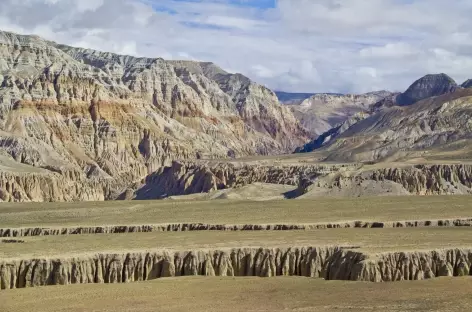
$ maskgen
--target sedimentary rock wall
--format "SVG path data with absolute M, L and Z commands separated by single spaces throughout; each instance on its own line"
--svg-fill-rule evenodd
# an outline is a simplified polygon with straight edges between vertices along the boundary
M 164 168 L 147 177 L 145 183 L 136 193 L 136 198 L 143 199 L 167 197 L 167 196 L 209 192 L 209 191 L 242 186 L 257 182 L 290 185 L 298 185 L 301 178 L 315 179 L 318 176 L 334 171 L 338 170 L 340 166 L 320 165 L 266 165 L 248 164 L 242 165 L 230 163 L 218 163 L 210 164 L 203 162 L 173 162 L 172 166 Z
M 441 276 L 462 276 L 471 274 L 472 249 L 455 249 L 439 251 L 409 252 L 395 252 L 372 256 L 355 250 L 338 247 L 294 247 L 292 248 L 239 248 L 228 250 L 171 251 L 161 250 L 142 252 L 94 254 L 86 256 L 33 259 L 0 259 L 0 289 L 7 289 L 49 285 L 63 285 L 81 283 L 122 283 L 147 280 L 164 277 L 200 275 L 207 276 L 258 276 L 262 277 L 281 276 L 300 276 L 333 280 L 369 281 L 373 282 L 411 280 L 416 280 Z
M 307 134 L 287 107 L 281 106 L 273 92 L 241 75 L 232 75 L 210 63 L 167 61 L 157 58 L 139 58 L 65 46 L 33 36 L 25 36 L 0 31 L 0 56 L 2 63 L 0 102 L 0 164 L 5 156 L 12 162 L 25 166 L 22 171 L 12 165 L 11 172 L 16 173 L 39 168 L 61 175 L 70 184 L 77 181 L 74 177 L 66 173 L 72 171 L 82 173 L 82 180 L 97 178 L 114 179 L 117 185 L 114 191 L 141 180 L 149 174 L 177 159 L 219 158 L 288 152 L 307 139 Z M 43 200 L 86 200 L 88 196 L 57 197 L 42 195 Z M 16 201 L 38 200 L 27 196 L 16 197 L 0 187 L 7 200 Z M 90 199 L 97 200 L 101 196 L 89 195 Z M 60 189 L 62 185 L 60 177 L 56 177 Z
M 257 182 L 279 184 L 293 185 L 298 187 L 296 197 L 310 191 L 312 185 L 327 189 L 340 188 L 354 188 L 363 181 L 390 181 L 395 183 L 407 193 L 423 195 L 440 194 L 468 194 L 472 192 L 472 166 L 459 164 L 449 165 L 421 165 L 374 169 L 363 169 L 362 165 L 275 165 L 241 164 L 227 163 L 188 162 L 174 162 L 170 167 L 166 167 L 148 176 L 144 184 L 137 187 L 135 194 L 129 196 L 139 199 L 163 198 L 168 196 L 207 192 L 222 189 L 237 187 Z M 130 189 L 129 194 L 134 193 Z M 382 193 L 382 189 L 376 192 Z
M 13 228 L 0 228 L 0 237 L 18 237 L 60 235 L 99 234 L 133 233 L 150 232 L 170 232 L 193 231 L 282 231 L 305 230 L 335 229 L 344 228 L 388 228 L 421 227 L 453 227 L 472 226 L 472 218 L 463 218 L 459 219 L 428 220 L 406 221 L 392 221 L 388 222 L 376 221 L 329 222 L 327 223 L 302 224 L 218 224 L 192 223 L 155 224 L 143 225 L 129 225 L 87 226 L 61 227 L 35 227 Z
M 28 201 L 41 202 L 64 201 L 102 201 L 109 198 L 118 184 L 110 179 L 97 179 L 91 180 L 83 178 L 80 174 L 69 176 L 56 173 L 22 173 L 0 172 L 0 201 L 11 202 L 21 202 Z
M 470 193 L 472 185 L 472 165 L 467 165 L 458 164 L 454 165 L 419 165 L 408 168 L 390 168 L 373 171 L 369 176 L 374 180 L 389 180 L 400 184 L 408 191 L 413 194 L 425 195 L 430 194 L 437 194 Z

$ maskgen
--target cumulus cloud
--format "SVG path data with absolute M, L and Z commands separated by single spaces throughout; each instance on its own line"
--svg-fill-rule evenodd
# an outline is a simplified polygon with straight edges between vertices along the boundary
M 26 34 L 34 34 L 62 43 L 125 54 L 172 59 L 189 59 L 211 61 L 229 71 L 240 72 L 259 82 L 277 90 L 304 92 L 347 92 L 358 93 L 382 89 L 403 90 L 414 80 L 428 73 L 445 72 L 460 82 L 472 76 L 472 2 L 467 0 L 269 0 L 31 0 L 0 0 L 0 29 Z

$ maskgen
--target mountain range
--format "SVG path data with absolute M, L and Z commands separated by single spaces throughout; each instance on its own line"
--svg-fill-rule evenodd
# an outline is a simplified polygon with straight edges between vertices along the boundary
M 472 89 L 466 88 L 467 82 L 460 86 L 451 78 L 445 74 L 430 75 L 418 79 L 404 93 L 392 93 L 371 106 L 369 111 L 362 114 L 354 115 L 322 134 L 314 140 L 297 149 L 296 152 L 310 152 L 316 150 L 322 150 L 329 154 L 325 159 L 343 161 L 378 161 L 387 159 L 396 160 L 411 154 L 422 155 L 429 150 L 433 150 L 437 153 L 448 150 L 452 153 L 469 155 L 470 151 L 467 147 L 472 136 Z
M 0 201 L 56 201 L 101 200 L 121 198 L 126 191 L 137 187 L 150 177 L 174 164 L 176 160 L 247 159 L 253 157 L 316 151 L 324 161 L 380 161 L 414 151 L 419 152 L 438 148 L 455 151 L 467 146 L 472 132 L 471 81 L 459 86 L 446 74 L 428 75 L 418 80 L 403 93 L 381 91 L 358 95 L 276 93 L 240 74 L 231 74 L 208 62 L 180 61 L 127 56 L 67 46 L 39 38 L 0 31 Z M 199 182 L 183 176 L 178 188 L 184 188 L 188 185 L 214 182 Z M 160 185 L 166 185 L 166 181 L 159 180 Z
M 61 179 L 102 184 L 113 184 L 113 190 L 139 179 L 176 159 L 219 158 L 275 154 L 289 152 L 307 140 L 308 134 L 287 107 L 281 105 L 273 92 L 240 74 L 230 74 L 211 63 L 183 61 L 167 61 L 160 58 L 140 58 L 60 45 L 34 36 L 26 36 L 0 31 L 0 163 L 4 168 L 3 172 L 14 176 L 21 172 L 34 172 L 49 175 L 60 175 Z M 106 187 L 97 194 L 84 194 L 78 189 L 70 194 L 70 199 L 102 199 L 108 197 L 110 189 Z M 26 197 L 4 186 L 3 199 Z M 60 194 L 59 199 L 69 199 L 68 194 Z

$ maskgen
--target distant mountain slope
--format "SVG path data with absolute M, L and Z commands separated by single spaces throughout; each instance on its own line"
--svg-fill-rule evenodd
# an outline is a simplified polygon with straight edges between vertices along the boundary
M 283 153 L 291 150 L 309 140 L 307 134 L 287 107 L 280 105 L 276 96 L 272 91 L 239 74 L 227 73 L 214 64 L 183 61 L 166 61 L 160 58 L 141 58 L 66 46 L 47 41 L 35 36 L 26 36 L 0 31 L 0 163 L 18 163 L 18 166 L 9 165 L 9 172 L 0 183 L 0 200 L 97 200 L 108 198 L 122 186 L 141 179 L 151 172 L 176 159 L 214 158 Z M 17 179 L 20 166 L 23 172 L 35 172 L 22 179 Z M 69 185 L 75 185 L 73 192 Z
M 369 111 L 371 105 L 392 94 L 387 91 L 379 91 L 356 95 L 349 94 L 347 95 L 317 94 L 305 100 L 300 105 L 289 105 L 296 118 L 298 118 L 304 127 L 308 129 L 313 137 L 320 135 L 325 132 L 349 119 L 351 117 L 357 114 Z
M 405 92 L 392 94 L 379 101 L 379 102 L 373 105 L 372 109 L 377 110 L 385 107 L 389 107 L 397 105 L 402 106 L 406 106 L 411 105 L 417 102 L 431 97 L 454 92 L 455 91 L 462 88 L 464 86 L 458 86 L 456 82 L 452 78 L 445 74 L 441 73 L 442 74 L 429 74 L 417 80 L 411 85 L 408 88 Z
M 431 75 L 427 75 L 421 78 L 416 81 L 403 93 L 397 97 L 397 104 L 404 106 L 413 104 L 423 99 L 448 93 L 454 92 L 458 87 L 457 83 L 450 77 L 448 75 L 441 73 L 442 74 Z
M 469 153 L 472 140 L 472 89 L 459 89 L 454 92 L 428 98 L 408 106 L 395 106 L 383 109 L 351 125 L 327 144 L 323 146 L 318 144 L 317 148 L 321 147 L 320 151 L 326 154 L 326 160 L 349 161 L 374 161 L 397 158 L 406 153 L 434 150 L 447 150 L 451 153 Z
M 462 88 L 471 88 L 472 86 L 472 79 L 469 79 L 467 80 L 462 84 L 461 85 Z

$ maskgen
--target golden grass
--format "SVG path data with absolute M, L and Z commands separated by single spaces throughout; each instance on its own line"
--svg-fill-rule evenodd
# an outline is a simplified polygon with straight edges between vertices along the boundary
M 374 283 L 327 281 L 316 279 L 290 277 L 262 278 L 183 277 L 125 284 L 101 284 L 58 286 L 43 288 L 18 289 L 0 292 L 1 310 L 5 312 L 22 311 L 51 312 L 65 311 L 69 312 L 96 311 L 108 312 L 123 311 L 149 312 L 154 311 L 275 311 L 385 311 L 389 312 L 410 311 L 447 311 L 451 312 L 470 311 L 472 307 L 472 278 L 440 278 L 422 281 L 390 283 Z
M 18 204 L 4 203 L 0 206 L 0 228 L 17 227 L 103 225 L 135 225 L 169 223 L 187 223 L 234 224 L 297 224 L 351 221 L 391 221 L 414 220 L 430 220 L 450 218 L 465 218 L 472 217 L 472 201 L 470 196 L 396 196 L 398 197 L 350 198 L 320 198 L 309 200 L 243 201 L 218 200 L 210 201 L 128 201 L 106 202 L 48 203 L 22 203 Z

